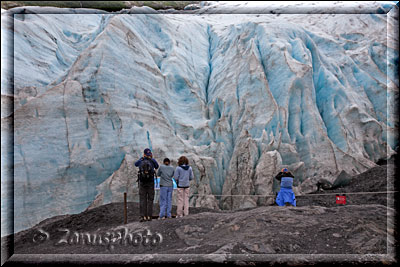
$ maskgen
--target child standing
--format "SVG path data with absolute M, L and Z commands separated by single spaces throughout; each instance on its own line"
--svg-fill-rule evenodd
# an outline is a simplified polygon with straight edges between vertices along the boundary
M 160 178 L 160 212 L 159 217 L 160 219 L 164 219 L 166 214 L 167 218 L 171 218 L 172 198 L 173 187 L 173 183 L 172 179 L 174 175 L 174 168 L 170 165 L 170 161 L 167 157 L 163 161 L 164 165 L 160 166 L 160 167 L 157 174 Z
M 175 171 L 174 175 L 177 185 L 178 196 L 177 205 L 177 217 L 181 217 L 189 214 L 189 187 L 190 181 L 194 177 L 192 169 L 189 165 L 188 159 L 184 156 L 181 156 L 178 161 L 178 166 Z

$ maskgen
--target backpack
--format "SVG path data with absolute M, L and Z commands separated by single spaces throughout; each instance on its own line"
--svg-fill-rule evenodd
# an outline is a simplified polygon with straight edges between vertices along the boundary
M 152 162 L 148 159 L 144 159 L 141 163 L 139 167 L 139 171 L 138 176 L 140 182 L 148 183 L 151 182 L 155 182 L 153 181 L 154 175 L 154 170 Z
M 286 188 L 292 188 L 293 182 L 293 178 L 291 177 L 282 177 L 281 182 L 281 187 Z

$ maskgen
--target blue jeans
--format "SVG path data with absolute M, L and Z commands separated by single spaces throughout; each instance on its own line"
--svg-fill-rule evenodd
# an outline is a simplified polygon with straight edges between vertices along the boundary
M 171 216 L 172 202 L 172 197 L 173 187 L 160 186 L 160 212 L 159 217 L 161 218 L 165 217 L 165 213 L 166 213 L 168 218 L 172 217 Z

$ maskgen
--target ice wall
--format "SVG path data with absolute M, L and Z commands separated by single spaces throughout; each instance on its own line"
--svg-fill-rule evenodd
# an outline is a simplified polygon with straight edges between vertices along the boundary
M 134 14 L 21 14 L 14 17 L 14 91 L 5 90 L 8 80 L 2 76 L 2 102 L 14 101 L 14 110 L 2 111 L 2 134 L 14 130 L 14 195 L 15 231 L 29 227 L 48 217 L 58 214 L 80 212 L 88 207 L 119 200 L 122 192 L 129 191 L 128 199 L 137 200 L 136 170 L 131 165 L 142 153 L 144 148 L 150 147 L 159 163 L 168 156 L 175 167 L 178 156 L 183 154 L 189 157 L 195 176 L 191 189 L 191 205 L 230 209 L 269 204 L 271 200 L 252 197 L 229 197 L 235 195 L 273 194 L 277 187 L 273 178 L 280 168 L 287 167 L 294 172 L 296 186 L 307 178 L 333 180 L 343 170 L 350 174 L 357 174 L 375 165 L 378 160 L 390 156 L 398 143 L 393 134 L 397 123 L 388 111 L 393 103 L 387 101 L 389 95 L 398 96 L 398 79 L 391 70 L 398 68 L 398 47 L 387 44 L 387 15 L 368 14 L 304 15 L 224 15 Z M 2 23 L 2 33 L 11 30 L 10 24 Z M 2 201 L 2 213 L 8 202 Z

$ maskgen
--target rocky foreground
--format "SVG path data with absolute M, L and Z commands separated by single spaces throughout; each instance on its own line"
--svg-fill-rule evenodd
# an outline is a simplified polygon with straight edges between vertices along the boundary
M 348 194 L 348 205 L 335 205 L 335 198 L 328 190 L 320 192 L 320 196 L 298 196 L 298 207 L 264 206 L 246 210 L 226 211 L 216 211 L 204 208 L 190 208 L 190 216 L 162 220 L 154 219 L 149 222 L 138 222 L 138 203 L 128 202 L 128 222 L 124 225 L 123 203 L 110 203 L 78 214 L 57 216 L 46 220 L 32 228 L 14 235 L 14 254 L 21 254 L 16 258 L 24 263 L 24 254 L 96 254 L 92 261 L 97 257 L 114 254 L 130 254 L 133 258 L 127 261 L 139 262 L 146 261 L 152 262 L 163 257 L 177 260 L 189 257 L 209 257 L 209 260 L 223 262 L 231 260 L 236 256 L 266 256 L 270 257 L 282 255 L 281 259 L 295 259 L 301 261 L 301 257 L 313 256 L 334 257 L 344 260 L 348 257 L 353 261 L 363 262 L 378 254 L 387 255 L 397 244 L 392 236 L 396 236 L 393 208 L 388 207 L 393 198 L 375 197 L 368 195 L 359 195 L 355 198 Z M 331 191 L 336 192 L 353 192 L 357 189 L 366 191 L 377 192 L 383 190 L 387 185 L 381 182 L 383 177 L 393 178 L 393 172 L 385 165 L 376 167 L 360 175 L 354 177 L 348 186 Z M 159 209 L 155 204 L 153 213 L 158 215 Z M 42 255 L 35 261 L 40 262 L 46 255 Z M 176 214 L 176 206 L 171 213 Z
M 124 226 L 120 220 L 122 216 L 111 216 L 115 213 L 122 211 L 122 204 L 115 204 L 109 209 L 99 209 L 97 212 L 59 218 L 42 223 L 32 229 L 16 235 L 15 240 L 15 253 L 20 254 L 55 254 L 74 253 L 78 254 L 131 253 L 135 254 L 150 253 L 177 254 L 201 254 L 218 253 L 241 254 L 254 253 L 269 254 L 273 253 L 290 254 L 385 254 L 387 249 L 387 208 L 381 205 L 352 205 L 328 208 L 319 206 L 297 207 L 282 207 L 274 206 L 257 208 L 245 211 L 231 212 L 202 212 L 185 217 L 162 220 L 156 220 L 141 223 L 134 219 Z M 44 242 L 40 240 L 39 233 L 49 233 Z M 145 244 L 145 236 L 150 236 L 149 244 Z M 109 226 L 102 223 L 106 217 L 109 222 Z M 132 240 L 124 235 L 134 234 Z M 95 233 L 98 239 L 93 240 Z M 88 240 L 86 233 L 90 236 Z

